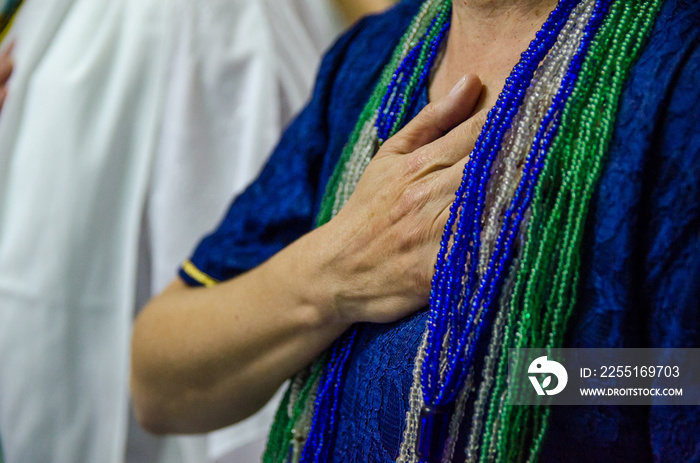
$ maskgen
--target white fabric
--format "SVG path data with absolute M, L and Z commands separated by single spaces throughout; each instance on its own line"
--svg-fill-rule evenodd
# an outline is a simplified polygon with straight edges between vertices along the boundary
M 15 69 L 0 119 L 0 433 L 7 463 L 154 462 L 253 461 L 236 457 L 236 447 L 247 453 L 260 446 L 269 425 L 271 412 L 207 437 L 156 439 L 129 425 L 127 378 L 129 341 L 133 314 L 150 293 L 163 289 L 202 234 L 213 228 L 230 200 L 256 174 L 285 123 L 306 98 L 321 52 L 337 30 L 338 21 L 322 0 L 25 0 L 9 39 L 16 38 Z

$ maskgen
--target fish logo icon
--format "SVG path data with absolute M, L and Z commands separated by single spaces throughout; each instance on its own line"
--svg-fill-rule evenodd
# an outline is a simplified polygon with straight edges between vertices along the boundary
M 545 374 L 549 375 L 543 378 L 541 385 L 537 376 L 528 376 L 538 395 L 556 395 L 563 391 L 568 381 L 568 375 L 566 370 L 563 365 L 555 361 L 547 359 L 547 356 L 537 357 L 529 366 L 527 373 L 531 375 L 536 374 L 538 375 Z M 557 382 L 556 387 L 552 389 L 548 389 L 552 381 L 552 376 L 557 377 Z

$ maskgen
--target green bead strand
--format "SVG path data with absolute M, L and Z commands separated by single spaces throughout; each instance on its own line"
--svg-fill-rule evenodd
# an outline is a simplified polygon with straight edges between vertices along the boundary
M 519 407 L 501 406 L 507 398 L 505 382 L 509 349 L 515 347 L 552 347 L 561 345 L 567 322 L 575 305 L 579 276 L 580 248 L 586 216 L 595 185 L 601 174 L 605 156 L 614 125 L 614 118 L 624 82 L 652 26 L 661 1 L 647 2 L 614 2 L 586 57 L 574 90 L 562 114 L 562 125 L 544 167 L 542 182 L 536 187 L 531 216 L 524 242 L 523 257 L 516 279 L 511 308 L 503 335 L 504 341 L 482 441 L 480 461 L 536 461 L 546 432 L 549 410 L 545 407 Z M 529 437 L 531 444 L 528 449 L 524 444 Z

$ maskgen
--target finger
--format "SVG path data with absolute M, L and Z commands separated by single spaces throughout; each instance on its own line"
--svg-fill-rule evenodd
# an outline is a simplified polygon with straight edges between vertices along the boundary
M 444 200 L 450 203 L 455 199 L 455 194 L 462 182 L 467 164 L 470 161 L 468 156 L 459 160 L 453 165 L 443 170 L 439 173 L 440 179 L 439 181 Z
M 7 91 L 5 87 L 0 87 L 0 108 L 1 110 L 3 106 L 7 95 Z
M 437 140 L 427 147 L 426 150 L 434 150 L 438 155 L 435 161 L 447 166 L 453 165 L 461 160 L 468 158 L 475 146 L 477 140 L 482 131 L 490 109 L 482 109 L 478 113 L 456 127 L 443 137 Z
M 417 150 L 406 157 L 408 174 L 420 172 L 421 175 L 427 175 L 450 167 L 461 160 L 468 158 L 481 132 L 488 114 L 488 110 L 484 109 L 456 127 L 443 137 Z
M 465 157 L 443 172 L 443 182 L 442 184 L 444 193 L 452 199 L 454 199 L 455 194 L 462 182 L 466 166 L 470 158 Z
M 384 150 L 388 152 L 405 154 L 410 153 L 423 146 L 441 137 L 468 118 L 480 96 L 482 89 L 481 80 L 475 74 L 467 74 L 455 85 L 448 95 L 435 102 L 428 105 L 412 120 L 401 130 L 384 144 Z
M 470 158 L 468 154 L 458 159 L 451 160 L 451 165 L 446 164 L 440 169 L 428 176 L 435 185 L 436 192 L 440 192 L 437 196 L 442 205 L 446 207 L 454 200 L 456 192 L 462 182 L 465 168 Z M 473 130 L 474 132 L 467 136 L 472 136 L 472 141 L 464 146 L 464 153 L 470 153 L 474 146 L 474 141 L 478 134 L 488 111 L 482 111 L 472 118 L 474 126 L 470 128 L 460 126 L 460 130 Z

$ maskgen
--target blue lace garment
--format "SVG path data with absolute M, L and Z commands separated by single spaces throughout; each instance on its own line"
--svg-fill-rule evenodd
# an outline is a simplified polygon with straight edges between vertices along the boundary
M 607 166 L 593 201 L 584 243 L 580 299 L 568 332 L 566 347 L 700 347 L 700 3 L 687 0 L 668 0 L 641 59 L 634 68 L 623 95 Z M 235 200 L 220 226 L 200 243 L 191 259 L 197 268 L 217 280 L 226 280 L 256 266 L 312 228 L 324 189 L 360 112 L 391 53 L 420 3 L 407 0 L 386 14 L 363 20 L 335 44 L 323 61 L 311 102 L 290 126 L 259 178 Z M 389 462 L 396 458 L 403 430 L 414 359 L 426 317 L 426 311 L 389 325 L 367 324 L 361 327 L 357 347 L 352 355 L 341 404 L 339 429 L 334 450 L 334 462 Z M 541 462 L 700 462 L 700 407 L 553 407 Z M 198 283 L 181 269 L 182 278 L 192 286 Z M 427 103 L 426 89 L 415 112 Z

